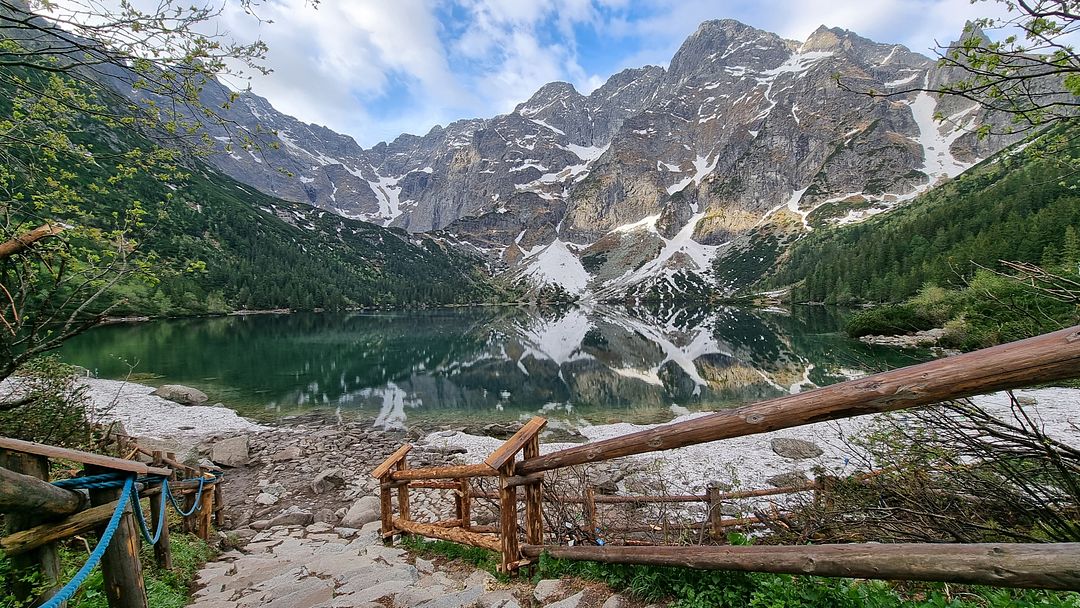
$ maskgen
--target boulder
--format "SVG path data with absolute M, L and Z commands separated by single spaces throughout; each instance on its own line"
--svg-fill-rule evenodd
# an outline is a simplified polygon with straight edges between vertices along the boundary
M 338 523 L 338 518 L 335 514 L 334 511 L 328 508 L 323 508 L 315 511 L 315 521 L 335 525 Z
M 433 562 L 419 557 L 417 557 L 414 564 L 417 570 L 421 574 L 433 574 L 435 570 Z
M 203 392 L 193 388 L 181 385 L 162 385 L 150 394 L 184 405 L 204 405 L 208 400 L 208 396 Z
M 560 601 L 546 605 L 546 608 L 579 608 L 583 603 L 585 599 L 585 591 L 581 591 Z
M 312 491 L 317 495 L 327 492 L 340 487 L 344 486 L 346 482 L 340 468 L 331 468 L 318 473 L 312 481 L 311 486 Z
M 361 528 L 366 524 L 381 520 L 381 511 L 379 499 L 374 496 L 366 496 L 358 499 L 348 510 L 342 519 L 341 525 L 345 527 L 357 528 Z
M 631 606 L 631 602 L 624 596 L 620 594 L 615 594 L 607 598 L 601 607 L 602 608 L 628 608 Z
M 542 604 L 546 603 L 565 593 L 565 586 L 562 580 L 556 579 L 545 579 L 538 582 L 535 586 L 533 593 L 534 599 Z
M 298 446 L 292 445 L 281 450 L 274 454 L 271 459 L 274 462 L 281 462 L 295 459 L 301 457 L 301 451 Z
M 481 608 L 521 608 L 519 603 L 516 598 L 510 590 L 502 589 L 488 592 L 481 596 L 477 602 L 477 606 Z
M 268 506 L 276 504 L 280 499 L 275 495 L 263 492 L 257 495 L 255 499 L 256 504 L 264 506 Z
M 778 455 L 785 458 L 794 459 L 800 459 L 813 458 L 823 455 L 823 449 L 809 441 L 793 438 L 778 437 L 771 440 L 771 449 Z
M 270 527 L 281 526 L 306 526 L 314 522 L 314 517 L 313 512 L 293 506 L 277 516 L 271 519 L 269 523 Z
M 804 471 L 798 470 L 790 472 L 779 474 L 766 479 L 767 483 L 779 488 L 801 485 L 810 482 L 807 475 Z
M 238 467 L 247 465 L 250 459 L 249 450 L 249 442 L 247 434 L 222 440 L 214 443 L 211 449 L 210 455 L 210 459 L 219 466 L 230 467 Z

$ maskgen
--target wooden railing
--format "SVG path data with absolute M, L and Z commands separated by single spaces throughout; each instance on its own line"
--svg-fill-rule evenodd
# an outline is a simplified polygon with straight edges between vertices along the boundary
M 386 543 L 399 533 L 418 534 L 487 548 L 501 553 L 500 571 L 509 572 L 530 563 L 546 550 L 556 557 L 614 562 L 869 578 L 953 581 L 1003 586 L 1080 589 L 1080 543 L 887 545 L 872 544 L 772 547 L 701 547 L 561 546 L 544 544 L 542 483 L 545 471 L 867 414 L 880 413 L 1080 377 L 1080 326 L 1024 340 L 903 368 L 660 427 L 540 455 L 538 435 L 546 421 L 535 417 L 480 464 L 409 469 L 405 461 L 411 445 L 404 445 L 372 473 L 381 483 L 382 533 Z M 705 502 L 711 505 L 706 526 L 715 538 L 725 525 L 717 507 L 721 495 L 715 490 L 704 496 L 594 496 L 587 487 L 583 497 L 564 496 L 562 501 L 586 504 L 586 519 L 595 518 L 597 502 Z M 409 488 L 454 489 L 456 508 L 454 520 L 425 523 L 412 520 L 409 509 Z M 498 501 L 499 525 L 495 533 L 471 524 L 470 502 L 477 497 Z M 498 477 L 498 493 L 473 492 L 469 478 Z M 524 487 L 524 543 L 519 542 L 518 487 Z M 729 493 L 728 498 L 762 496 L 794 490 L 790 488 Z M 394 518 L 391 491 L 398 490 L 398 516 Z M 750 518 L 738 518 L 740 525 L 751 524 Z
M 220 525 L 224 506 L 220 483 L 202 484 L 197 479 L 214 477 L 210 469 L 190 467 L 177 461 L 174 454 L 144 449 L 129 438 L 120 437 L 121 450 L 131 456 L 125 459 L 8 438 L 0 436 L 0 511 L 5 517 L 5 535 L 0 538 L 0 547 L 17 568 L 35 567 L 51 585 L 41 596 L 41 600 L 51 597 L 60 586 L 60 564 L 56 543 L 89 532 L 100 531 L 118 510 L 121 490 L 114 488 L 90 489 L 87 495 L 49 483 L 50 459 L 82 464 L 84 476 L 120 472 L 143 476 L 167 477 L 172 495 L 182 497 L 184 510 L 193 512 L 182 520 L 184 529 L 204 539 L 210 539 L 214 519 Z M 132 506 L 128 503 L 101 561 L 106 597 L 110 608 L 148 608 L 138 549 L 141 537 L 135 521 Z M 160 568 L 173 569 L 167 516 L 154 549 L 155 560 Z M 149 526 L 156 526 L 165 507 L 160 496 L 163 486 L 143 487 L 137 494 L 140 499 L 150 497 Z M 21 599 L 33 599 L 34 588 L 26 586 L 14 590 Z M 192 510 L 201 485 L 205 485 L 199 510 Z

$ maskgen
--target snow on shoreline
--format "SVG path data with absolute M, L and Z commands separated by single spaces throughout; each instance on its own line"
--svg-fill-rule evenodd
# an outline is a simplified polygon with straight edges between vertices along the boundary
M 843 439 L 859 433 L 874 421 L 876 414 L 820 423 L 628 457 L 664 481 L 672 494 L 701 492 L 709 482 L 716 481 L 743 489 L 755 489 L 771 487 L 766 480 L 771 476 L 801 470 L 810 474 L 815 467 L 821 467 L 833 474 L 842 475 L 857 472 L 861 461 Z M 1039 418 L 1047 435 L 1071 446 L 1080 447 L 1080 389 L 1048 388 L 1013 391 L 1018 398 L 1032 397 L 1038 404 L 1025 406 L 1026 410 Z M 503 442 L 498 439 L 455 432 L 435 432 L 423 439 L 431 445 L 465 448 L 467 462 L 480 462 Z M 801 439 L 816 443 L 825 452 L 817 458 L 793 460 L 780 457 L 771 450 L 771 439 L 781 437 Z M 580 432 L 592 442 L 662 426 L 618 423 L 580 428 Z M 974 403 L 1003 419 L 1010 419 L 1008 396 L 1002 392 L 973 398 Z M 541 453 L 547 453 L 577 445 L 569 443 L 541 444 Z M 679 416 L 667 424 L 704 416 L 707 412 Z
M 211 435 L 264 430 L 268 428 L 240 416 L 230 408 L 217 406 L 184 406 L 151 394 L 155 388 L 127 381 L 85 378 L 78 381 L 85 387 L 98 421 L 107 423 L 117 421 L 122 423 L 126 432 L 132 436 L 157 439 L 173 439 L 181 441 L 195 441 Z
M 798 470 L 810 472 L 817 466 L 840 476 L 858 471 L 861 461 L 845 441 L 872 423 L 876 414 L 820 423 L 628 457 L 636 466 L 663 480 L 669 493 L 700 493 L 709 482 L 717 481 L 743 489 L 765 488 L 769 477 Z M 211 435 L 262 431 L 270 428 L 247 420 L 225 406 L 183 406 L 153 395 L 153 387 L 125 381 L 85 378 L 78 381 L 85 386 L 99 422 L 120 421 L 129 434 L 140 437 L 171 440 L 193 444 Z M 1045 388 L 1013 391 L 1020 399 L 1031 398 L 1036 403 L 1024 407 L 1040 421 L 1047 435 L 1073 447 L 1080 447 L 1080 389 Z M 481 462 L 504 441 L 499 439 L 453 431 L 439 431 L 427 435 L 422 441 L 432 446 L 464 448 L 466 462 Z M 816 458 L 797 460 L 784 459 L 771 450 L 771 440 L 780 437 L 801 439 L 813 442 L 823 449 L 823 454 Z M 641 425 L 617 423 L 578 428 L 590 443 L 664 425 Z M 973 398 L 976 404 L 1003 419 L 1010 418 L 1008 397 L 1002 392 Z M 565 443 L 542 443 L 540 452 L 547 453 L 581 444 Z M 703 416 L 709 412 L 678 415 L 669 424 Z M 13 379 L 0 383 L 0 393 L 11 390 Z

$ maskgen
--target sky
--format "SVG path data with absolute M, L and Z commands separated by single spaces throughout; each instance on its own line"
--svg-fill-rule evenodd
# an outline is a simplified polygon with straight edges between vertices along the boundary
M 820 25 L 845 28 L 879 42 L 901 44 L 930 56 L 935 45 L 956 39 L 968 19 L 1001 13 L 998 3 L 949 0 L 322 0 L 313 6 L 311 0 L 267 0 L 256 8 L 257 20 L 230 3 L 220 18 L 220 27 L 239 41 L 262 39 L 270 48 L 265 63 L 272 73 L 227 81 L 235 88 L 248 84 L 280 111 L 351 136 L 366 148 L 404 133 L 420 134 L 458 119 L 491 116 L 510 111 L 546 82 L 568 81 L 586 95 L 623 68 L 651 65 L 666 66 L 682 42 L 705 20 L 731 18 L 794 40 L 803 40 Z

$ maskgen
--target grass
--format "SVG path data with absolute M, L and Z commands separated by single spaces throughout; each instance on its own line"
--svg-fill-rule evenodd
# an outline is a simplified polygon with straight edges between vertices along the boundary
M 510 580 L 507 576 L 498 572 L 498 566 L 500 562 L 500 555 L 490 550 L 441 540 L 431 541 L 418 536 L 409 535 L 402 537 L 401 546 L 422 557 L 433 557 L 440 556 L 452 560 L 460 560 L 490 573 L 502 582 Z
M 154 562 L 152 547 L 144 543 L 140 555 L 149 606 L 153 608 L 182 608 L 190 602 L 190 589 L 200 566 L 214 556 L 215 551 L 207 544 L 193 535 L 174 533 L 170 535 L 173 563 L 173 571 L 159 569 Z M 99 566 L 90 576 L 68 603 L 69 608 L 107 608 L 108 604 L 104 591 L 102 571 Z M 24 605 L 9 594 L 12 582 L 17 578 L 23 578 L 27 575 L 11 569 L 9 560 L 0 552 L 0 604 L 6 608 L 20 608 Z M 85 562 L 88 552 L 77 544 L 67 544 L 60 549 L 62 581 L 67 583 Z
M 804 576 L 697 570 L 685 568 L 610 564 L 553 559 L 545 554 L 540 559 L 534 575 L 534 580 L 572 578 L 599 582 L 644 602 L 669 601 L 674 608 L 1044 608 L 1080 608 L 1080 593 L 1035 590 L 1020 590 L 932 583 L 903 583 Z M 497 573 L 498 555 L 490 551 L 445 541 L 428 541 L 418 537 L 408 537 L 401 545 L 426 557 L 439 556 L 468 563 L 494 574 L 504 581 L 509 579 Z M 745 545 L 745 538 L 736 535 L 732 540 Z

